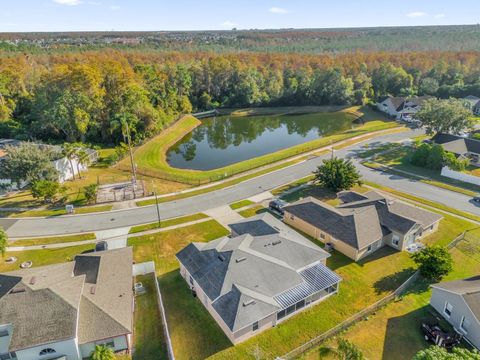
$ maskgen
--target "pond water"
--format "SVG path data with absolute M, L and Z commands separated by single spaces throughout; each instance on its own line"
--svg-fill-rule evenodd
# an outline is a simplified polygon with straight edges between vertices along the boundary
M 319 113 L 296 115 L 278 115 L 241 117 L 235 116 L 221 116 L 202 120 L 202 124 L 169 149 L 167 156 L 167 161 L 172 167 L 185 169 L 208 170 L 223 167 L 238 162 L 260 156 L 346 130 L 350 129 L 354 126 L 352 115 L 341 112 L 333 113 Z

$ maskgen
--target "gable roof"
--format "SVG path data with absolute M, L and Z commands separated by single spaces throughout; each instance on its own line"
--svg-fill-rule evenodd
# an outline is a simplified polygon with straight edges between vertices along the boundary
M 296 202 L 291 205 L 284 207 L 284 210 L 300 218 L 310 224 L 324 231 L 333 237 L 359 250 L 379 240 L 387 233 L 394 230 L 404 234 L 408 233 L 417 223 L 425 229 L 443 218 L 439 215 L 425 210 L 418 207 L 385 197 L 374 191 L 363 194 L 359 194 L 351 191 L 339 193 L 339 197 L 344 203 L 335 208 L 314 198 L 310 197 Z
M 470 138 L 466 138 L 456 135 L 441 133 L 437 133 L 433 138 L 432 136 L 432 141 L 437 144 L 442 145 L 444 149 L 448 151 L 458 155 L 462 155 L 468 152 L 480 154 L 480 140 Z
M 474 277 L 458 280 L 439 283 L 432 285 L 431 287 L 460 295 L 465 301 L 468 306 L 479 322 L 480 320 L 480 275 Z
M 77 337 L 80 344 L 131 333 L 132 329 L 132 248 L 121 249 L 77 256 L 74 261 L 65 263 L 20 270 L 0 275 L 0 324 L 13 324 L 13 331 L 9 351 L 15 351 L 34 346 Z M 87 268 L 89 263 L 94 269 Z
M 304 284 L 304 293 L 319 291 L 315 286 L 306 287 L 307 281 L 300 272 L 317 264 L 331 255 L 320 248 L 269 214 L 263 214 L 231 225 L 239 225 L 243 229 L 250 229 L 253 234 L 267 226 L 277 231 L 272 234 L 255 236 L 249 233 L 233 237 L 225 237 L 206 243 L 192 243 L 177 253 L 176 257 L 212 302 L 212 306 L 232 332 L 234 332 L 283 308 L 284 304 L 274 298 L 288 290 Z M 326 281 L 316 283 L 328 287 L 340 281 L 339 277 L 323 265 L 317 276 L 323 276 Z M 258 221 L 262 221 L 266 224 L 259 226 Z

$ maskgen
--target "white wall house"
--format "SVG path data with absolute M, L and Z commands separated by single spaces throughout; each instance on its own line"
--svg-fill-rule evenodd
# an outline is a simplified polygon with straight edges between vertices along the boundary
M 35 360 L 79 360 L 89 358 L 97 344 L 110 347 L 116 352 L 129 353 L 132 346 L 131 337 L 133 326 L 133 316 L 134 302 L 133 291 L 132 248 L 126 248 L 79 255 L 71 262 L 26 269 L 0 274 L 0 360 Z
M 414 120 L 416 114 L 421 108 L 422 103 L 426 100 L 433 98 L 434 97 L 428 96 L 414 97 L 410 98 L 400 97 L 392 97 L 388 96 L 380 99 L 377 103 L 377 109 L 398 120 L 402 120 L 409 121 Z

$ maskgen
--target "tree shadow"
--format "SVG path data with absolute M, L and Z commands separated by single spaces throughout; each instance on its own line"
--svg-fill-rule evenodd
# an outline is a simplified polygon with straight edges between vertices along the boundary
M 373 286 L 377 294 L 389 293 L 394 291 L 403 283 L 413 274 L 415 270 L 411 268 L 405 268 L 398 272 L 394 273 L 388 275 L 383 277 L 375 282 L 374 282 Z

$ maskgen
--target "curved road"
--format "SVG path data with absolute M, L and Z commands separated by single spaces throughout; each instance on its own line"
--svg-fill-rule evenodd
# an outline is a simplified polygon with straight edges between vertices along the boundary
M 136 225 L 157 221 L 157 215 L 155 205 L 108 212 L 46 218 L 0 219 L 0 225 L 5 228 L 9 236 L 14 238 L 25 237 L 59 235 L 71 233 L 89 232 Z M 238 184 L 231 187 L 212 192 L 159 205 L 162 218 L 171 218 L 201 212 L 253 196 L 309 175 L 328 155 L 323 155 L 294 165 Z M 372 170 L 361 165 L 354 160 L 357 167 L 365 180 L 390 187 L 406 193 L 444 204 L 450 207 L 480 215 L 480 208 L 470 202 L 470 197 L 416 181 Z M 419 130 L 381 136 L 373 139 L 366 140 L 336 152 L 337 157 L 355 157 L 355 153 L 365 144 L 377 144 L 385 142 L 399 141 L 419 134 Z

